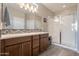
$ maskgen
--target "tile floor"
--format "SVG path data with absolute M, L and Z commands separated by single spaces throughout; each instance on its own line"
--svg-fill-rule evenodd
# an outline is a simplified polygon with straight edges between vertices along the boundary
M 76 52 L 68 49 L 57 46 L 53 45 L 51 45 L 48 49 L 38 56 L 79 56 L 79 53 Z

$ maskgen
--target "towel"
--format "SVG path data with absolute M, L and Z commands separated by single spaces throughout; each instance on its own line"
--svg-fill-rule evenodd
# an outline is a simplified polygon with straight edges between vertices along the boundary
M 4 18 L 5 26 L 9 26 L 10 24 L 10 20 L 8 10 L 6 6 L 4 13 Z

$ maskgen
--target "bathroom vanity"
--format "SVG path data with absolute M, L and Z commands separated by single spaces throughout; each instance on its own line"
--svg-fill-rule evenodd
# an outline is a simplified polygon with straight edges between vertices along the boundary
M 48 48 L 48 33 L 46 32 L 35 32 L 33 33 L 26 33 L 16 34 L 12 34 L 2 35 L 2 37 L 0 39 L 0 52 L 1 54 L 0 55 L 7 56 L 33 56 L 38 55 L 43 52 Z
M 34 14 L 28 12 L 28 13 L 23 12 L 25 11 L 20 11 L 19 8 L 20 10 L 19 6 L 16 8 L 12 7 L 14 6 L 12 5 L 17 6 L 17 4 L 13 4 L 3 3 L 2 6 L 2 14 L 4 15 L 0 16 L 3 18 L 1 22 L 2 22 L 2 27 L 3 27 L 1 31 L 1 35 L 2 35 L 0 39 L 0 55 L 7 56 L 33 56 L 38 55 L 44 51 L 48 48 L 48 36 L 47 29 L 44 27 L 47 27 L 47 23 L 46 23 L 42 21 L 42 17 L 38 15 L 34 15 Z M 18 11 L 17 9 L 18 8 Z M 42 32 L 43 31 L 45 32 Z

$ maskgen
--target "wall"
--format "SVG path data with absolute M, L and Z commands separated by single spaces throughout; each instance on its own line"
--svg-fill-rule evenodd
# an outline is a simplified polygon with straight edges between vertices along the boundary
M 46 17 L 47 19 L 48 16 L 53 17 L 54 15 L 54 13 L 50 11 L 50 10 L 40 3 L 38 4 L 39 8 L 38 6 L 38 12 L 39 16 Z

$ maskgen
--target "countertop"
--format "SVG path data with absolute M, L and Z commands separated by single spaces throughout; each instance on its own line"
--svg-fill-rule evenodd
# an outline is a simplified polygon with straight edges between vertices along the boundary
M 49 32 L 32 32 L 30 33 L 22 33 L 10 34 L 2 35 L 0 39 L 0 40 L 5 39 L 13 38 L 25 36 L 38 35 L 43 34 L 47 34 Z

